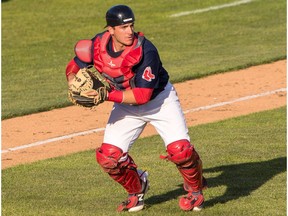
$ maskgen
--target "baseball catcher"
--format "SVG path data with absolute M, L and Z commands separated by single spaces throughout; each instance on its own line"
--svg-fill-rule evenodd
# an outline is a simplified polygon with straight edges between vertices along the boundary
M 76 44 L 75 51 L 76 56 L 67 64 L 66 75 L 69 86 L 69 98 L 75 104 L 86 107 L 94 107 L 107 100 L 114 103 L 106 126 L 102 143 L 96 150 L 96 160 L 102 169 L 127 192 L 127 196 L 123 202 L 118 205 L 117 210 L 122 211 L 135 212 L 144 209 L 144 197 L 149 188 L 148 172 L 140 170 L 129 151 L 148 123 L 154 126 L 163 140 L 167 155 L 163 157 L 174 163 L 183 178 L 183 189 L 188 193 L 179 199 L 179 207 L 185 211 L 200 211 L 204 204 L 204 196 L 202 191 L 208 186 L 202 172 L 202 161 L 194 145 L 190 142 L 190 138 L 184 115 L 176 90 L 169 80 L 169 74 L 163 66 L 157 49 L 151 41 L 145 37 L 143 32 L 134 32 L 134 14 L 131 8 L 125 5 L 115 5 L 106 12 L 106 27 L 105 31 L 98 33 L 90 40 L 83 40 Z M 98 72 L 106 78 L 99 78 Z M 96 70 L 89 69 L 92 64 Z
M 74 104 L 79 106 L 84 107 L 92 108 L 97 106 L 101 103 L 102 103 L 107 99 L 108 93 L 111 89 L 109 84 L 106 80 L 97 70 L 93 70 L 88 68 L 81 68 L 75 76 L 73 80 L 69 83 L 68 97 L 70 101 Z

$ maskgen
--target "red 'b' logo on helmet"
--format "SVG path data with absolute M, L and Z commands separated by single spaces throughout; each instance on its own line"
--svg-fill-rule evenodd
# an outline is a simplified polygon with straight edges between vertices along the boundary
M 142 73 L 142 78 L 147 81 L 150 82 L 153 80 L 151 79 L 155 79 L 155 75 L 151 73 L 153 72 L 152 71 L 151 67 L 146 67 L 143 74 Z

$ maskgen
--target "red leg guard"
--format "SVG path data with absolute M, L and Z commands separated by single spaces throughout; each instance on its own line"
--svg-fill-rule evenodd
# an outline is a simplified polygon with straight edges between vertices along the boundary
M 129 194 L 141 193 L 142 187 L 140 178 L 137 172 L 137 167 L 133 160 L 127 153 L 123 154 L 122 150 L 115 146 L 108 144 L 103 143 L 101 147 L 96 149 L 96 159 L 105 172 L 117 182 L 123 186 Z
M 203 189 L 202 180 L 203 179 L 202 172 L 202 163 L 200 158 L 198 154 L 188 140 L 179 140 L 168 145 L 167 148 L 168 155 L 168 159 L 177 165 L 177 167 L 181 174 L 184 179 L 184 189 L 187 191 L 191 192 L 195 192 L 199 191 Z

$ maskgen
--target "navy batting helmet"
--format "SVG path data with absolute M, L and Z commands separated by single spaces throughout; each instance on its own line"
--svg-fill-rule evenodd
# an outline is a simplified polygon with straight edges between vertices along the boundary
M 116 5 L 112 7 L 106 12 L 106 20 L 107 24 L 106 27 L 109 26 L 113 27 L 116 26 L 134 22 L 135 20 L 133 12 L 128 6 L 124 5 Z

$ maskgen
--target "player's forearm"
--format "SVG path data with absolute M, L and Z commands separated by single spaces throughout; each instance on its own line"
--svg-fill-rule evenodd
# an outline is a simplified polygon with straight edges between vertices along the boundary
M 118 103 L 133 104 L 137 104 L 137 103 L 132 90 L 121 91 L 115 90 L 108 94 L 108 101 L 110 101 Z
M 121 91 L 115 90 L 110 93 L 109 92 L 108 99 L 109 101 L 113 101 L 113 102 L 129 104 L 138 105 L 144 104 L 150 101 L 151 96 L 153 92 L 153 89 L 145 88 L 134 88 L 129 90 Z

